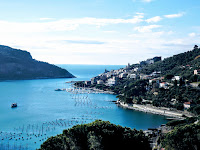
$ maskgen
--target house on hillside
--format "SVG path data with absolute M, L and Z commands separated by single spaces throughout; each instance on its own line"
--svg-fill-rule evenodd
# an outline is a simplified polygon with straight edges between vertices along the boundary
M 107 80 L 107 84 L 105 85 L 112 86 L 116 85 L 117 81 L 118 80 L 114 77 L 112 78 L 111 78 Z
M 119 73 L 119 78 L 126 78 L 128 74 L 129 73 L 121 73 L 120 75 Z
M 137 77 L 137 75 L 135 74 L 129 74 L 127 77 L 131 79 L 136 79 Z
M 140 65 L 153 64 L 156 62 L 161 61 L 161 57 L 160 56 L 156 56 L 156 57 L 145 60 L 147 61 L 142 61 L 141 60 Z
M 148 64 L 153 64 L 154 62 L 154 60 L 152 59 L 147 59 L 146 62 Z
M 175 80 L 179 81 L 181 77 L 179 76 L 174 76 L 172 79 L 172 81 L 176 81 Z
M 184 109 L 189 109 L 191 106 L 191 102 L 186 102 L 182 105 L 184 105 Z
M 183 103 L 184 109 L 188 109 L 193 106 L 195 105 L 193 101 L 192 100 L 187 102 L 185 102 L 184 105 Z
M 97 84 L 104 84 L 104 81 L 103 80 L 99 80 L 98 79 Z
M 194 70 L 194 75 L 200 75 L 200 69 L 198 70 Z
M 163 82 L 159 84 L 159 88 L 162 88 L 167 89 L 168 87 L 168 86 L 167 82 Z
M 140 74 L 140 79 L 150 79 L 153 78 L 149 75 Z
M 137 72 L 139 68 L 137 66 L 135 69 L 134 67 L 134 71 Z
M 90 86 L 91 85 L 91 81 L 85 81 L 85 85 Z

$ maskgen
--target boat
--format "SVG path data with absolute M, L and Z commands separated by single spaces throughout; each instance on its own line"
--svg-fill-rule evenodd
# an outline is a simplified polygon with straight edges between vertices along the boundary
M 11 106 L 11 108 L 17 107 L 17 103 L 12 103 Z
M 60 89 L 55 89 L 55 91 L 63 91 Z

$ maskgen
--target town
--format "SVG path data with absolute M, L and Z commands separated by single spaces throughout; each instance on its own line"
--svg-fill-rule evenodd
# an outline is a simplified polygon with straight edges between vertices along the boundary
M 183 84 L 190 87 L 199 89 L 199 82 L 188 83 L 187 81 L 189 81 L 187 79 L 183 79 L 183 77 L 176 75 L 172 75 L 162 76 L 161 71 L 155 71 L 149 74 L 145 74 L 140 71 L 144 68 L 142 67 L 145 66 L 161 61 L 161 57 L 154 57 L 154 58 L 143 61 L 138 64 L 131 65 L 129 64 L 124 68 L 122 68 L 118 70 L 113 70 L 109 71 L 105 69 L 105 72 L 95 77 L 94 77 L 89 81 L 84 81 L 84 86 L 87 87 L 94 87 L 98 89 L 105 90 L 109 90 L 119 86 L 122 82 L 123 81 L 128 80 L 132 82 L 135 81 L 139 80 L 143 80 L 147 82 L 145 86 L 146 93 L 151 91 L 154 96 L 158 95 L 159 93 L 158 94 L 159 89 L 165 89 L 165 90 L 169 89 L 176 83 L 178 87 L 181 84 Z M 185 110 L 189 109 L 190 107 L 194 105 L 193 100 L 189 101 L 183 102 L 183 106 Z M 169 101 L 171 105 L 175 105 L 177 102 L 178 104 L 177 99 L 173 98 Z M 200 74 L 200 69 L 196 69 L 193 71 L 193 75 L 199 76 Z M 187 65 L 183 66 L 182 64 L 181 68 L 189 68 L 190 70 L 194 69 L 189 65 Z M 153 101 L 149 100 L 142 99 L 142 103 L 153 103 L 151 102 Z M 115 93 L 118 94 L 123 94 L 121 93 Z

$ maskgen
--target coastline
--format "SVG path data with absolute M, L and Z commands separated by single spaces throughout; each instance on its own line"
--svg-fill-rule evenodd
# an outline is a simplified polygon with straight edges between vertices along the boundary
M 132 104 L 133 105 L 127 104 L 118 100 L 116 103 L 118 106 L 128 109 L 130 109 L 143 112 L 147 113 L 158 114 L 156 115 L 161 115 L 174 118 L 178 119 L 182 119 L 186 118 L 184 116 L 188 117 L 192 117 L 192 115 L 190 113 L 178 111 L 174 111 L 169 109 L 170 108 L 157 107 L 148 105 Z
M 192 114 L 188 112 L 176 110 L 173 110 L 169 108 L 163 107 L 157 107 L 150 105 L 133 104 L 129 104 L 122 102 L 119 100 L 118 99 L 115 103 L 119 106 L 125 108 L 125 109 L 129 109 L 143 112 L 148 113 L 169 117 L 171 117 L 167 119 L 173 119 L 171 120 L 175 119 L 180 120 L 187 118 L 185 117 L 193 117 L 193 114 Z M 90 93 L 98 93 L 111 94 L 115 94 L 114 92 L 110 91 L 108 91 L 97 89 L 93 87 L 94 88 L 85 88 L 85 90 L 93 91 Z
M 101 90 L 94 87 L 88 88 L 90 87 L 86 87 L 82 88 L 84 87 L 79 87 L 74 85 L 75 88 L 77 88 L 77 90 L 82 90 L 82 92 L 89 93 L 87 92 L 92 93 L 101 94 L 99 93 L 104 94 L 108 94 L 115 95 L 115 93 L 111 91 L 105 90 Z M 71 91 L 69 88 L 67 91 Z M 67 83 L 69 83 L 68 81 Z

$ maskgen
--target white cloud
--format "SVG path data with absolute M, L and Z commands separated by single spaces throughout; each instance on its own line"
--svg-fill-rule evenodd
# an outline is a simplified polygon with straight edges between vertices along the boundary
M 69 31 L 77 29 L 80 25 L 93 25 L 99 27 L 107 25 L 116 24 L 136 24 L 142 22 L 144 16 L 141 14 L 139 14 L 130 19 L 117 19 L 97 18 L 93 18 L 85 17 L 87 18 L 69 19 L 64 19 L 55 21 L 41 22 L 26 23 L 20 22 L 16 22 L 0 21 L 0 32 L 41 32 L 60 31 Z M 50 18 L 44 18 L 41 20 L 47 20 Z
M 156 16 L 151 18 L 150 18 L 146 20 L 144 20 L 148 23 L 152 23 L 159 22 L 162 18 L 160 16 Z
M 138 31 L 139 32 L 150 32 L 153 30 L 151 29 L 159 28 L 162 26 L 160 25 L 150 25 L 146 26 L 139 26 L 134 28 L 134 30 Z
M 185 14 L 183 13 L 176 13 L 178 14 L 174 14 L 164 15 L 164 17 L 169 18 L 176 18 L 181 17 Z
M 153 1 L 154 0 L 131 0 L 134 2 L 141 1 L 142 2 L 149 3 Z
M 31 23 L 0 21 L 0 44 L 6 45 L 25 50 L 29 50 L 34 58 L 39 60 L 57 64 L 73 64 L 77 63 L 88 64 L 127 64 L 127 62 L 134 63 L 159 55 L 164 56 L 170 56 L 177 53 L 177 50 L 187 51 L 190 46 L 184 46 L 191 44 L 191 40 L 194 43 L 199 43 L 199 38 L 193 37 L 195 32 L 188 34 L 192 37 L 189 37 L 187 33 L 185 39 L 177 38 L 179 37 L 178 32 L 176 34 L 168 28 L 159 28 L 164 26 L 153 24 L 147 24 L 147 20 L 144 19 L 144 13 L 136 13 L 136 15 L 130 19 L 126 19 L 86 18 L 68 19 L 56 20 L 40 21 L 33 23 Z M 159 20 L 157 16 L 149 19 L 149 23 L 155 22 Z M 105 26 L 109 25 L 103 29 L 96 28 L 96 26 Z M 54 32 L 57 31 L 70 31 L 72 30 L 78 30 L 73 32 Z M 133 24 L 135 27 L 135 31 L 131 30 Z M 118 26 L 112 27 L 113 24 L 121 24 Z M 128 29 L 126 29 L 126 23 L 130 25 Z M 138 25 L 140 22 L 144 23 L 142 26 Z M 195 33 L 198 35 L 198 32 Z
M 47 21 L 55 19 L 53 18 L 39 18 L 39 20 L 43 21 Z
M 117 31 L 112 30 L 109 30 L 105 31 L 102 32 L 106 33 L 117 33 Z
M 154 0 L 141 0 L 144 2 L 152 2 Z
M 189 33 L 190 38 L 191 37 L 195 37 L 196 35 L 196 33 Z
M 78 26 L 78 24 L 68 23 L 62 20 L 58 21 L 52 22 L 47 22 L 37 23 L 39 22 L 33 23 L 22 23 L 16 22 L 0 21 L 0 32 L 9 32 L 7 33 L 20 32 L 30 33 L 37 32 L 42 32 L 59 31 L 68 31 L 75 30 Z
M 170 35 L 174 34 L 174 32 L 172 31 L 168 31 L 167 34 Z
M 137 15 L 141 15 L 144 16 L 144 13 L 136 12 Z

